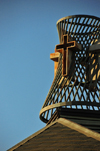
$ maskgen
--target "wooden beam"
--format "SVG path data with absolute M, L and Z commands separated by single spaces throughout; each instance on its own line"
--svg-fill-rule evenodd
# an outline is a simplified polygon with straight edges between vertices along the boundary
M 59 52 L 54 52 L 56 53 L 51 53 L 50 55 L 50 59 L 54 61 L 58 62 L 59 54 L 60 56 Z

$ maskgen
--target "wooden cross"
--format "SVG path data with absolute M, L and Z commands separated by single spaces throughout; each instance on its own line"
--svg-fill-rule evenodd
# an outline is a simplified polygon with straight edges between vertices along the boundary
M 56 45 L 56 49 L 61 49 L 62 47 L 65 51 L 67 47 L 74 46 L 74 42 L 76 41 L 71 41 L 71 38 L 67 35 L 69 34 L 63 36 L 63 43 L 61 44 Z
M 63 43 L 61 44 L 56 45 L 56 52 L 62 53 L 63 56 L 62 61 L 62 74 L 63 76 L 67 76 L 69 74 L 70 70 L 70 66 L 72 61 L 72 57 L 73 51 L 78 51 L 82 49 L 80 43 L 79 45 L 76 41 L 72 41 L 71 39 L 72 38 L 68 36 L 68 34 L 64 35 L 63 36 Z

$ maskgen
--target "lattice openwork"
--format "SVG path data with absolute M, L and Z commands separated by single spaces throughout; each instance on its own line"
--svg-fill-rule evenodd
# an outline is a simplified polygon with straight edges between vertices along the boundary
M 59 36 L 60 43 L 62 43 L 62 39 L 63 35 L 68 34 L 74 40 L 78 43 L 82 45 L 82 50 L 80 51 L 73 51 L 73 57 L 71 65 L 71 69 L 69 74 L 67 77 L 63 77 L 62 74 L 62 54 L 60 54 L 57 72 L 50 89 L 43 106 L 40 112 L 40 119 L 45 122 L 47 122 L 51 117 L 55 111 L 57 107 L 69 108 L 73 108 L 85 110 L 95 110 L 99 111 L 100 109 L 100 53 L 98 52 L 95 53 L 95 51 L 91 52 L 89 51 L 89 47 L 95 43 L 99 38 L 100 32 L 100 18 L 95 17 L 93 16 L 81 15 L 78 15 L 74 16 L 70 16 L 60 19 L 57 23 L 57 28 Z

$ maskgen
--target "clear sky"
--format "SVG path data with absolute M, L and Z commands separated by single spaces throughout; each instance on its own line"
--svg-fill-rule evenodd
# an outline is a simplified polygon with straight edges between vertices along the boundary
M 55 45 L 59 43 L 58 32 L 57 34 L 56 23 L 60 18 L 71 15 L 81 14 L 85 14 L 100 17 L 100 0 L 0 0 L 0 151 L 4 151 L 10 148 L 19 142 L 45 126 L 45 125 L 39 118 L 39 113 L 41 109 L 49 90 L 53 80 L 54 74 L 54 63 L 50 59 L 50 53 L 54 53 Z

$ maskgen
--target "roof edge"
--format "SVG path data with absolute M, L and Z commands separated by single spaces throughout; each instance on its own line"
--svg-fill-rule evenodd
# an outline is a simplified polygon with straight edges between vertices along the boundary
M 38 131 L 28 137 L 15 145 L 6 151 L 12 151 L 25 143 L 37 135 L 38 135 L 43 132 L 43 131 L 47 129 L 51 126 L 55 124 L 57 121 L 56 119 L 55 121 L 51 123 L 48 125 L 47 125 Z

